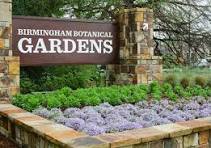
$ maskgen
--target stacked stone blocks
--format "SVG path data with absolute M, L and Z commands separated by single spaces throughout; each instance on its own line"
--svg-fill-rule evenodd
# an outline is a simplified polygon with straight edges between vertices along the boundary
M 107 66 L 108 70 L 110 74 L 107 79 L 110 83 L 117 84 L 138 84 L 143 83 L 148 84 L 154 80 L 158 80 L 158 81 L 162 80 L 162 67 L 161 58 L 157 56 L 154 56 L 154 50 L 153 52 L 154 47 L 153 34 L 153 12 L 151 9 L 143 8 L 135 8 L 131 9 L 124 9 L 119 15 L 118 22 L 120 30 L 119 36 L 120 40 L 120 65 L 111 65 Z
M 0 101 L 3 101 L 7 100 L 19 92 L 19 68 L 20 66 L 18 57 L 12 56 L 12 4 L 11 0 L 0 0 Z
M 147 128 L 137 129 L 114 133 L 109 133 L 96 136 L 89 136 L 83 133 L 79 132 L 60 124 L 57 124 L 53 122 L 33 114 L 25 111 L 17 107 L 10 104 L 0 104 L 0 133 L 6 136 L 18 144 L 22 147 L 51 148 L 108 148 L 211 148 L 211 117 L 204 118 L 181 122 L 163 125 L 155 126 Z
M 19 58 L 17 57 L 1 56 L 0 59 L 0 100 L 6 100 L 19 92 Z

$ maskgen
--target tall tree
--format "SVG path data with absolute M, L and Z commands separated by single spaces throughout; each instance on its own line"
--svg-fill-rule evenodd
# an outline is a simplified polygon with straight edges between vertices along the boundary
M 63 16 L 65 14 L 65 10 L 63 9 L 67 2 L 66 0 L 13 0 L 13 15 L 19 15 L 34 16 L 38 16 L 53 17 L 51 16 L 59 17 Z

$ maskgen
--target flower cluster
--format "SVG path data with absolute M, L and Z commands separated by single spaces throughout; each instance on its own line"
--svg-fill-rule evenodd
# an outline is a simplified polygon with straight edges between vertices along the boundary
M 211 116 L 211 98 L 206 99 L 202 97 L 193 97 L 192 99 L 188 100 L 181 99 L 176 102 L 171 101 L 167 99 L 164 99 L 160 101 L 150 101 L 152 102 L 142 101 L 137 103 L 133 105 L 131 104 L 124 104 L 117 106 L 113 106 L 107 103 L 104 103 L 98 106 L 87 106 L 83 108 L 68 108 L 62 112 L 60 109 L 54 108 L 50 110 L 40 107 L 33 111 L 33 113 L 52 120 L 65 125 L 76 130 L 84 132 L 90 135 L 96 135 L 104 133 L 119 132 L 132 129 L 148 127 L 156 125 L 166 124 L 171 123 L 182 121 L 186 121 L 203 117 Z

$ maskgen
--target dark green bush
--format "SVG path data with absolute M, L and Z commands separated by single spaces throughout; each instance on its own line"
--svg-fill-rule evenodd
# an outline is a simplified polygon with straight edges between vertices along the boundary
M 180 84 L 181 84 L 183 88 L 188 88 L 186 87 L 190 86 L 190 79 L 186 77 L 185 77 L 180 80 Z
M 102 84 L 101 82 L 103 78 L 100 75 L 100 70 L 101 69 L 96 66 L 92 65 L 79 65 L 75 66 L 59 66 L 39 67 L 26 67 L 21 69 L 21 93 L 39 92 L 42 91 L 51 91 L 64 88 L 64 87 L 68 87 L 73 89 L 90 87 L 91 86 L 99 86 Z
M 195 84 L 201 86 L 201 87 L 205 87 L 206 85 L 206 79 L 204 77 L 198 76 L 196 77 L 195 78 Z

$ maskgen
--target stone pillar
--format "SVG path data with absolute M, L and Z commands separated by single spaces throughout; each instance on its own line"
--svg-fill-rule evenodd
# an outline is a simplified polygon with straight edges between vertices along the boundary
M 153 51 L 154 47 L 153 34 L 153 12 L 151 9 L 143 8 L 135 8 L 131 9 L 125 9 L 119 13 L 118 21 L 120 30 L 119 36 L 120 40 L 120 65 L 108 65 L 107 67 L 108 75 L 107 79 L 109 84 L 140 84 L 142 83 L 147 84 L 155 80 L 162 81 L 162 61 L 161 57 L 155 56 Z
M 10 0 L 0 0 L 0 102 L 5 101 L 9 101 L 9 97 L 10 99 L 11 97 L 19 92 L 19 76 L 20 70 L 19 57 L 16 57 L 12 55 L 12 1 Z

